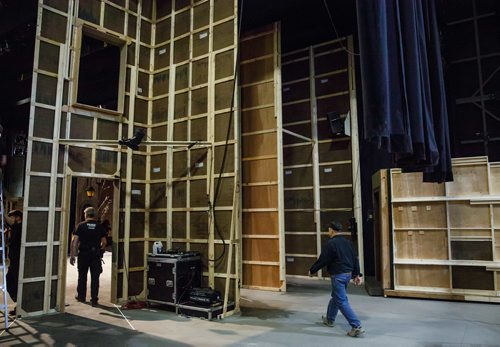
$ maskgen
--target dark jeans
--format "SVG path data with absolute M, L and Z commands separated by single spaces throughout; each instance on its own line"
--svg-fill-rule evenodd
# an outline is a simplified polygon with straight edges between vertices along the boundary
M 361 323 L 352 309 L 348 301 L 347 294 L 346 290 L 348 285 L 351 278 L 351 273 L 346 273 L 344 274 L 332 275 L 331 278 L 332 288 L 331 299 L 330 299 L 327 311 L 327 319 L 334 322 L 338 312 L 340 310 L 341 312 L 352 327 L 356 328 L 361 326 Z
M 94 254 L 78 254 L 78 279 L 77 294 L 79 299 L 84 300 L 86 299 L 87 281 L 87 274 L 90 268 L 91 280 L 91 299 L 94 303 L 98 301 L 99 282 L 99 277 L 102 270 L 101 258 Z
M 6 275 L 7 286 L 7 290 L 12 300 L 12 301 L 17 302 L 18 282 L 19 268 L 11 264 Z

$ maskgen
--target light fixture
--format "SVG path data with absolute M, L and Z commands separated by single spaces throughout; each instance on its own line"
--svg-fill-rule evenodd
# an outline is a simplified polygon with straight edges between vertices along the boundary
M 137 151 L 139 148 L 139 146 L 146 134 L 144 129 L 138 128 L 140 129 L 137 129 L 134 135 L 134 137 L 127 139 L 119 140 L 119 145 L 124 145 L 132 149 Z
M 95 189 L 90 185 L 86 190 L 86 194 L 88 198 L 93 198 L 93 197 L 95 193 Z

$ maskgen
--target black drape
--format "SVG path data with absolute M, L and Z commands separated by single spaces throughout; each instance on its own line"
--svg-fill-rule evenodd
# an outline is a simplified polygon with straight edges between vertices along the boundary
M 431 0 L 357 0 L 361 74 L 363 93 L 365 139 L 376 143 L 379 147 L 393 154 L 395 164 L 405 171 L 424 171 L 424 181 L 439 182 L 452 180 L 448 122 L 435 2 Z

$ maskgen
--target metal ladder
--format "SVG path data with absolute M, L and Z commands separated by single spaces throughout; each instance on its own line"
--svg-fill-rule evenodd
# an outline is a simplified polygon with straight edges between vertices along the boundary
M 9 316 L 7 300 L 7 290 L 6 273 L 7 269 L 6 264 L 6 242 L 5 238 L 4 211 L 3 186 L 3 176 L 0 170 L 0 208 L 1 230 L 0 229 L 1 237 L 1 243 L 0 247 L 1 257 L 1 269 L 2 273 L 0 287 L 0 291 L 3 296 L 3 303 L 0 304 L 0 311 L 3 311 L 5 322 L 5 330 L 7 330 L 9 326 L 8 322 Z

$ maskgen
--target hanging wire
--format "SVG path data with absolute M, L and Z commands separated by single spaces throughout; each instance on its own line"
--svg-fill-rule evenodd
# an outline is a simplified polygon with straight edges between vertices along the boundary
M 343 50 L 350 54 L 354 56 L 361 56 L 359 55 L 361 54 L 350 51 L 347 47 L 346 49 L 345 45 L 344 45 L 335 25 L 334 21 L 329 8 L 326 0 L 323 0 L 323 2 L 333 29 L 336 36 L 339 41 L 339 43 Z
M 223 249 L 220 255 L 214 259 L 208 259 L 209 262 L 213 262 L 219 265 L 224 259 L 226 251 L 227 245 L 226 241 L 219 228 L 215 211 L 220 191 L 223 173 L 225 166 L 229 144 L 234 114 L 235 95 L 239 70 L 239 41 L 235 51 L 236 56 L 234 70 L 234 76 L 232 89 L 232 93 L 229 116 L 228 124 L 224 148 L 223 158 L 221 164 L 217 181 L 213 203 L 208 202 L 209 208 L 213 215 L 214 225 L 215 230 L 222 242 Z M 240 12 L 239 13 L 240 20 L 238 24 L 238 31 L 237 36 L 238 42 L 241 36 L 243 16 L 243 11 L 244 1 L 241 0 Z

